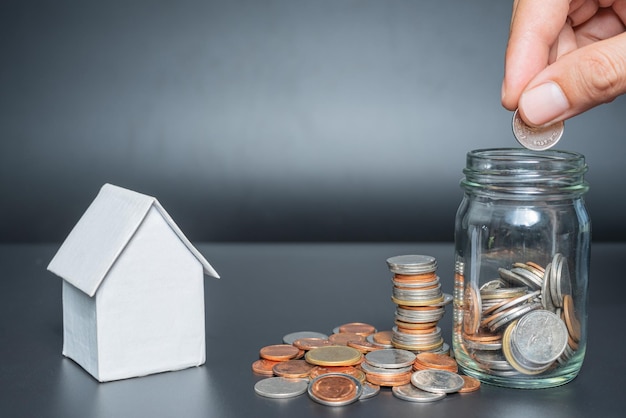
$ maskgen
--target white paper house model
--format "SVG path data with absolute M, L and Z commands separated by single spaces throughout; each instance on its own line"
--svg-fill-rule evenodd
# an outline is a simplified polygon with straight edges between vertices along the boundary
M 205 363 L 204 274 L 217 278 L 218 274 L 188 240 L 155 198 L 105 183 L 95 199 L 72 230 L 48 266 L 49 270 L 62 278 L 63 318 L 63 355 L 72 359 L 99 381 L 103 382 L 198 366 Z

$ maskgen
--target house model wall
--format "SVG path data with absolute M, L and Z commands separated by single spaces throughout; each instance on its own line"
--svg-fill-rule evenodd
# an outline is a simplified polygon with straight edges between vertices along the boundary
M 218 274 L 190 242 L 155 198 L 105 183 L 95 199 L 70 233 L 47 268 L 63 279 L 63 355 L 72 359 L 98 380 L 102 382 L 197 366 L 205 363 L 204 274 L 217 278 Z

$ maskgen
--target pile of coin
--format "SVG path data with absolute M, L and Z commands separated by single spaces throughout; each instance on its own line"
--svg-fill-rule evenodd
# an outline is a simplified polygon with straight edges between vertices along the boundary
M 345 405 L 377 395 L 383 387 L 391 387 L 394 394 L 398 398 L 415 402 L 424 402 L 437 400 L 454 391 L 467 392 L 477 390 L 480 385 L 478 380 L 456 374 L 457 368 L 456 361 L 448 355 L 428 352 L 416 354 L 410 351 L 390 347 L 391 331 L 376 331 L 374 327 L 363 323 L 349 323 L 335 328 L 330 336 L 320 333 L 307 331 L 292 333 L 283 337 L 283 343 L 266 346 L 259 350 L 259 358 L 252 365 L 253 372 L 267 377 L 255 383 L 255 392 L 261 396 L 273 398 L 287 398 L 307 393 L 311 399 L 323 405 L 334 406 Z M 421 390 L 411 381 L 416 373 L 430 370 L 449 373 L 457 377 L 446 376 L 446 380 L 436 379 Z M 375 347 L 365 352 L 349 345 L 355 339 L 360 343 L 367 342 Z M 335 336 L 334 340 L 345 344 L 340 345 L 330 342 L 333 336 L 343 334 L 341 338 Z M 458 388 L 459 378 L 463 380 L 462 388 Z M 361 335 L 354 337 L 360 333 L 368 333 L 367 337 Z
M 393 274 L 392 300 L 397 306 L 395 314 L 395 322 L 391 342 L 394 347 L 415 352 L 437 352 L 444 353 L 449 352 L 449 345 L 445 344 L 438 322 L 445 314 L 445 306 L 452 301 L 452 296 L 442 293 L 439 277 L 436 273 L 437 263 L 434 257 L 423 255 L 401 255 L 387 259 L 387 265 Z
M 545 268 L 533 262 L 515 263 L 509 268 L 498 268 L 499 277 L 486 282 L 478 288 L 471 283 L 464 285 L 464 277 L 458 270 L 455 276 L 455 297 L 463 299 L 454 301 L 461 306 L 462 318 L 455 317 L 455 332 L 463 352 L 475 361 L 482 372 L 497 376 L 535 375 L 548 371 L 559 364 L 563 364 L 576 353 L 581 336 L 580 322 L 577 318 L 571 291 L 572 287 L 566 260 L 561 253 L 556 253 Z

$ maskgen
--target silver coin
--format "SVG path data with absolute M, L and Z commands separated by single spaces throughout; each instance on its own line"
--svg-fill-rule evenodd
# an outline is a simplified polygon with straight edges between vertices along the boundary
M 371 351 L 365 355 L 365 361 L 374 367 L 389 368 L 400 368 L 412 365 L 416 358 L 416 355 L 407 350 L 397 349 L 384 349 Z
M 425 391 L 417 388 L 410 383 L 404 385 L 396 386 L 392 387 L 392 391 L 393 395 L 400 399 L 412 402 L 431 402 L 436 401 L 442 399 L 447 396 L 445 392 L 441 392 L 437 393 Z
M 498 268 L 498 272 L 502 278 L 512 284 L 515 284 L 525 286 L 534 290 L 536 287 L 535 283 L 529 280 L 525 277 L 518 274 L 510 270 L 503 268 Z
M 417 275 L 432 272 L 436 270 L 437 264 L 435 257 L 424 255 L 401 255 L 399 256 L 391 257 L 386 260 L 389 270 L 394 273 L 408 275 Z
M 464 381 L 460 375 L 449 371 L 443 370 L 427 369 L 417 371 L 411 375 L 411 383 L 416 387 L 425 391 L 437 393 L 453 393 L 458 391 L 464 386 Z
M 328 339 L 328 335 L 319 332 L 309 331 L 301 331 L 288 334 L 283 337 L 283 343 L 291 345 L 295 341 L 302 338 L 315 338 Z
M 546 150 L 554 146 L 559 141 L 563 134 L 564 130 L 564 124 L 562 121 L 545 127 L 532 127 L 526 124 L 520 117 L 518 110 L 515 110 L 512 120 L 512 127 L 513 133 L 517 141 L 524 147 L 531 150 L 538 151 Z
M 281 377 L 271 377 L 258 381 L 253 388 L 258 395 L 270 398 L 288 398 L 300 395 L 307 391 L 308 383 L 309 385 L 308 379 L 292 379 Z
M 553 281 L 552 274 L 552 263 L 549 263 L 546 267 L 544 278 L 542 285 L 542 294 L 541 299 L 543 307 L 547 310 L 554 312 L 556 308 L 553 303 L 550 289 L 552 279 Z
M 383 375 L 393 375 L 405 373 L 411 371 L 413 366 L 411 365 L 399 368 L 386 368 L 374 366 L 366 362 L 362 362 L 360 366 L 361 370 L 366 373 L 380 374 Z
M 498 289 L 505 288 L 507 287 L 507 283 L 503 280 L 499 278 L 493 280 L 491 280 L 485 283 L 481 286 L 480 287 L 481 294 L 485 291 L 495 290 Z
M 559 358 L 566 348 L 568 339 L 568 332 L 565 324 L 555 313 L 545 310 L 536 310 L 525 315 L 518 321 L 517 325 L 511 334 L 511 345 L 516 348 L 516 354 L 533 364 L 538 365 L 544 365 L 552 363 Z
M 372 344 L 378 347 L 383 348 L 393 348 L 393 345 L 389 344 L 385 344 L 378 342 L 377 343 L 374 339 L 374 334 L 371 334 L 366 337 L 366 339 L 367 341 Z
M 504 326 L 510 323 L 516 319 L 524 316 L 530 312 L 543 308 L 540 302 L 535 303 L 530 303 L 523 305 L 519 307 L 512 308 L 510 313 L 507 312 L 503 317 L 499 319 L 489 326 L 490 332 L 495 332 Z
M 362 393 L 359 398 L 359 400 L 362 400 L 371 398 L 379 394 L 380 390 L 380 386 L 372 384 L 372 383 L 366 381 L 362 385 L 363 389 Z
M 532 272 L 526 269 L 518 267 L 513 267 L 511 271 L 523 277 L 534 285 L 533 289 L 540 289 L 543 281 L 542 276 L 539 276 Z
M 528 293 L 522 296 L 511 300 L 505 304 L 499 307 L 493 311 L 493 314 L 496 314 L 500 312 L 520 304 L 525 303 L 530 299 L 533 299 L 538 296 L 542 293 L 538 290 L 533 292 Z

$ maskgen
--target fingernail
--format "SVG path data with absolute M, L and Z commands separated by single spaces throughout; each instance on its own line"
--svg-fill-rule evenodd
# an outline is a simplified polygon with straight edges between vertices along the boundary
M 519 106 L 528 122 L 534 125 L 539 126 L 546 124 L 553 121 L 565 112 L 569 107 L 569 103 L 565 95 L 558 84 L 553 82 L 549 82 L 540 85 L 522 94 L 519 102 Z

